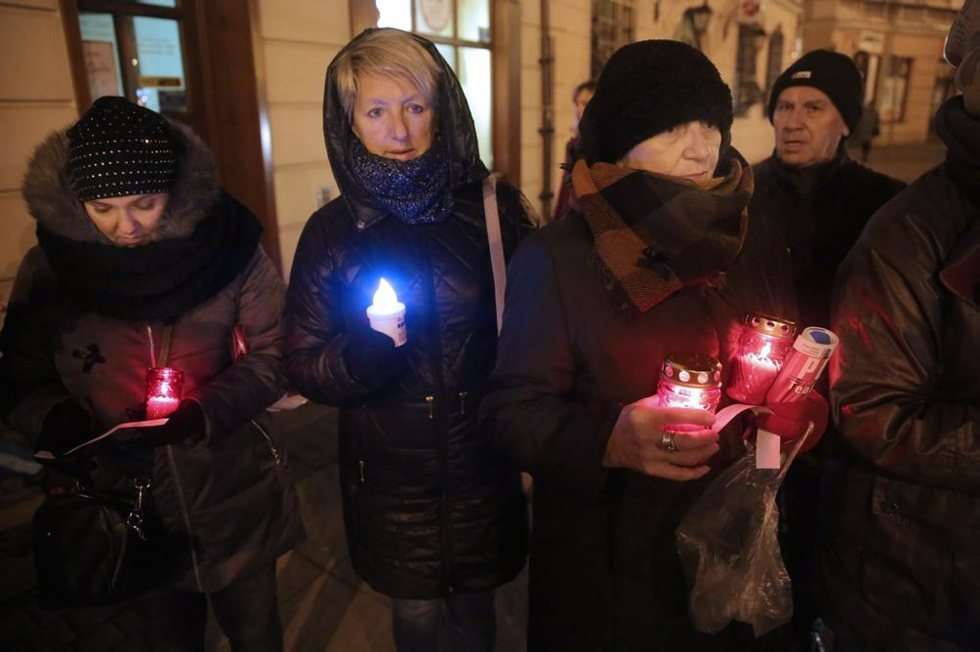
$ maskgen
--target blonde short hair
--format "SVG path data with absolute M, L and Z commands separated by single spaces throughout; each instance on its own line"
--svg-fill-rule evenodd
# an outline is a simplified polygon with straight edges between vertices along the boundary
M 358 75 L 371 74 L 403 80 L 412 84 L 434 105 L 436 97 L 435 91 L 441 68 L 421 42 L 409 33 L 397 29 L 383 28 L 361 35 L 354 44 L 340 54 L 334 64 L 335 81 L 345 113 L 350 120 L 358 89 Z

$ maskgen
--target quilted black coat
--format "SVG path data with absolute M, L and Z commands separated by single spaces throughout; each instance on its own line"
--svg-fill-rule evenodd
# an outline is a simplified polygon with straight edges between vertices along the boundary
M 488 591 L 515 577 L 524 564 L 527 531 L 525 506 L 518 474 L 477 427 L 477 408 L 496 357 L 496 322 L 493 284 L 481 189 L 488 172 L 480 160 L 472 118 L 455 76 L 428 41 L 420 40 L 443 66 L 437 101 L 438 135 L 433 147 L 442 147 L 449 160 L 452 215 L 442 223 L 409 225 L 385 213 L 352 173 L 348 155 L 354 137 L 328 70 L 324 122 L 328 156 L 343 195 L 315 213 L 304 228 L 295 257 L 287 300 L 287 373 L 298 390 L 314 401 L 340 406 L 340 476 L 348 541 L 355 571 L 377 590 L 397 598 L 433 599 L 454 592 Z M 364 313 L 382 276 L 391 282 L 406 308 L 407 343 L 401 348 L 405 369 L 392 380 L 364 381 L 351 374 L 344 359 L 352 330 L 364 327 Z M 502 182 L 496 191 L 506 257 L 531 226 L 519 191 Z

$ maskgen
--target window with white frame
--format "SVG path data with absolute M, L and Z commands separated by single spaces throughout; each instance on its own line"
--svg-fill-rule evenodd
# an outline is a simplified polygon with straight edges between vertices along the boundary
M 592 79 L 598 79 L 602 69 L 612 54 L 621 47 L 635 40 L 634 0 L 592 0 L 592 28 L 591 73 Z

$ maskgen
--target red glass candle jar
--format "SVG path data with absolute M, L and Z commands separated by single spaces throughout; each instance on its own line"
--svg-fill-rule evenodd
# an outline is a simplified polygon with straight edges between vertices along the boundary
M 161 368 L 152 368 L 147 371 L 146 382 L 146 419 L 155 419 L 167 417 L 177 409 L 181 399 L 184 377 L 183 372 L 174 368 L 165 367 Z
M 721 396 L 721 363 L 713 357 L 701 354 L 671 354 L 665 358 L 661 370 L 657 392 L 661 406 L 702 409 L 713 413 L 717 409 Z
M 728 395 L 738 402 L 756 405 L 764 404 L 766 394 L 778 375 L 784 360 L 792 344 L 796 328 L 793 322 L 764 315 L 748 314 L 745 319 L 732 374 L 727 390 Z

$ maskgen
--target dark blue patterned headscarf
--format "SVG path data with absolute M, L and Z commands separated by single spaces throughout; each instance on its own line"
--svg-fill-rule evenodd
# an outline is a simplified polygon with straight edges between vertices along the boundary
M 386 158 L 369 153 L 357 137 L 351 139 L 351 155 L 352 173 L 362 185 L 384 209 L 406 224 L 429 224 L 442 222 L 449 216 L 452 206 L 452 194 L 449 188 L 449 172 L 446 160 L 436 142 L 422 156 L 406 161 Z

